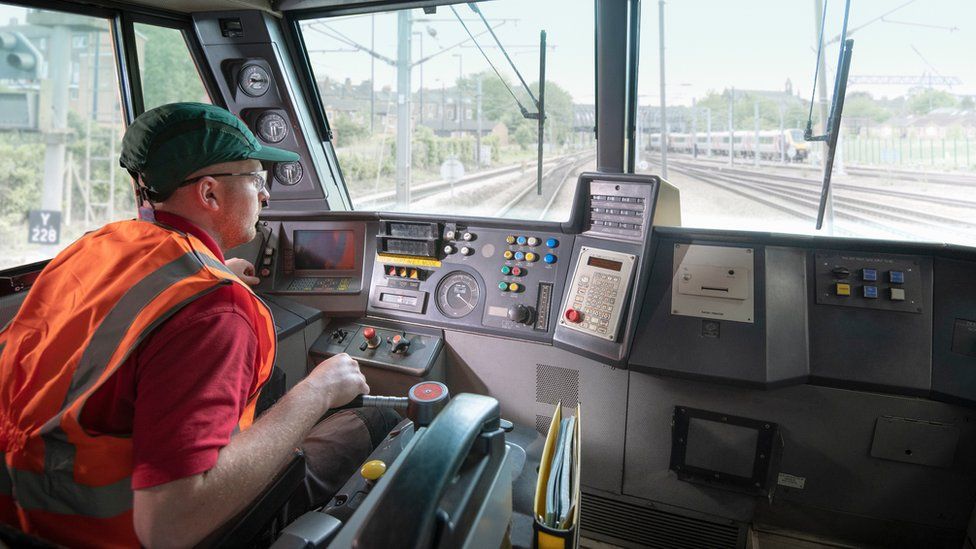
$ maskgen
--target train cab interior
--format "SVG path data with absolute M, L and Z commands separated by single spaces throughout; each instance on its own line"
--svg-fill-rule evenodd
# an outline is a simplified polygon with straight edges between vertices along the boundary
M 278 340 L 276 371 L 261 397 L 268 408 L 325 358 L 346 352 L 360 363 L 374 397 L 397 397 L 413 423 L 376 450 L 390 467 L 378 483 L 357 475 L 315 516 L 282 516 L 272 489 L 223 543 L 296 547 L 532 547 L 536 477 L 555 410 L 580 417 L 579 533 L 581 546 L 683 548 L 844 547 L 974 547 L 976 537 L 976 207 L 969 189 L 976 188 L 974 98 L 957 63 L 973 30 L 939 31 L 938 25 L 963 26 L 969 4 L 938 21 L 919 4 L 858 3 L 848 25 L 841 2 L 761 3 L 762 16 L 738 3 L 595 0 L 453 2 L 449 0 L 0 0 L 0 326 L 13 319 L 47 261 L 87 231 L 137 214 L 131 180 L 118 165 L 120 138 L 136 115 L 176 100 L 213 103 L 237 115 L 264 144 L 297 152 L 301 160 L 267 165 L 269 194 L 254 240 L 227 253 L 255 265 L 256 293 L 272 309 Z M 885 43 L 900 16 L 919 22 L 905 64 L 924 63 L 928 84 L 881 101 L 871 62 L 907 48 L 904 40 Z M 858 45 L 851 64 L 846 109 L 833 143 L 801 140 L 808 113 L 816 131 L 827 131 L 829 107 L 841 21 Z M 834 168 L 824 230 L 814 229 L 827 157 Z M 438 405 L 417 407 L 417 386 L 433 392 Z M 751 80 L 746 67 L 790 66 Z M 793 48 L 779 29 L 803 36 Z M 729 48 L 728 72 L 715 68 Z

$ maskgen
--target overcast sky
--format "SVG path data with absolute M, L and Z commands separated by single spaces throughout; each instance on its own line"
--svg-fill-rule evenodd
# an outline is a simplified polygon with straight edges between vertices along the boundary
M 813 0 L 670 0 L 664 4 L 668 104 L 690 104 L 692 99 L 733 86 L 739 89 L 783 89 L 787 77 L 805 97 L 809 97 L 815 64 L 816 27 Z M 917 76 L 927 73 L 958 77 L 963 82 L 945 90 L 958 94 L 976 94 L 976 29 L 976 0 L 853 0 L 850 25 L 855 43 L 851 75 Z M 547 30 L 550 49 L 547 61 L 548 79 L 568 90 L 578 104 L 594 102 L 593 0 L 493 0 L 478 4 L 528 82 L 537 81 L 539 30 Z M 420 59 L 421 40 L 425 56 L 449 49 L 423 64 L 423 83 L 428 88 L 453 85 L 460 68 L 465 75 L 490 68 L 470 41 L 460 47 L 450 48 L 468 37 L 449 7 L 441 6 L 433 16 L 412 9 L 412 61 Z M 312 53 L 316 76 L 357 83 L 370 78 L 370 56 L 306 26 L 305 39 Z M 362 47 L 371 47 L 391 60 L 397 56 L 397 17 L 391 13 L 372 16 L 350 16 L 324 22 Z M 641 104 L 659 104 L 659 66 L 658 1 L 645 0 L 642 6 L 639 89 Z M 827 1 L 828 39 L 839 33 L 843 12 L 842 0 Z M 867 91 L 878 97 L 904 95 L 906 86 L 856 85 L 849 91 Z M 374 62 L 377 86 L 396 87 L 395 69 L 381 61 Z M 455 8 L 475 34 L 484 32 L 484 26 L 473 11 L 463 4 Z M 0 5 L 0 23 L 23 18 L 24 9 Z M 514 81 L 514 74 L 495 47 L 486 50 L 501 71 Z M 829 82 L 833 79 L 837 54 L 837 43 L 826 48 Z M 419 89 L 421 75 L 419 66 L 412 71 L 412 89 Z M 490 36 L 483 34 L 477 40 L 484 46 L 493 46 Z M 375 34 L 369 27 L 375 19 Z

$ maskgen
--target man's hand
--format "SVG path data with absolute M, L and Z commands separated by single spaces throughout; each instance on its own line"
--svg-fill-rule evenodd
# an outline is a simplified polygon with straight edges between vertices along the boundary
M 247 284 L 253 286 L 260 283 L 260 278 L 255 276 L 255 269 L 253 264 L 245 259 L 237 258 L 230 258 L 225 260 L 225 265 L 240 279 Z
M 358 363 L 347 354 L 341 353 L 318 364 L 308 375 L 304 381 L 312 386 L 323 396 L 328 398 L 327 408 L 335 408 L 347 404 L 357 396 L 363 394 L 369 394 L 370 389 L 359 367 Z

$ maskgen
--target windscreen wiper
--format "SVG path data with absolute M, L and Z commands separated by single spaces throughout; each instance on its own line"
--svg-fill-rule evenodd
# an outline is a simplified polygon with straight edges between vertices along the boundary
M 546 50 L 546 31 L 540 31 L 540 61 L 539 98 L 535 96 L 528 85 L 478 6 L 474 3 L 468 3 L 469 8 L 479 16 L 501 52 L 518 78 L 523 88 L 537 108 L 536 112 L 530 112 L 521 102 L 507 81 L 506 81 L 453 6 L 449 7 L 481 54 L 518 105 L 520 112 L 524 118 L 538 121 L 537 195 L 542 195 L 542 176 L 545 114 L 545 72 Z
M 840 36 L 842 43 L 840 49 L 830 113 L 825 125 L 826 134 L 814 136 L 812 130 L 812 116 L 815 94 L 811 99 L 810 113 L 804 135 L 805 141 L 826 141 L 826 152 L 824 164 L 824 175 L 818 211 L 816 226 L 817 231 L 822 228 L 830 192 L 830 184 L 843 109 L 853 46 L 853 39 L 846 39 L 850 8 L 850 0 L 846 0 L 842 31 Z M 819 73 L 822 50 L 826 16 L 825 8 L 821 23 L 820 40 L 818 46 L 817 65 L 814 77 L 814 95 L 816 90 L 816 84 Z

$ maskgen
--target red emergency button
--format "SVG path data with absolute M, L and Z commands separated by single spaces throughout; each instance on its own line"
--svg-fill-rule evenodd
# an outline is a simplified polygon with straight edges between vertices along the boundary
M 363 329 L 363 337 L 368 340 L 371 340 L 376 336 L 375 329 L 371 327 L 368 327 Z
M 571 308 L 566 310 L 565 314 L 565 318 L 570 322 L 574 323 L 578 323 L 582 321 L 582 313 L 575 309 Z

